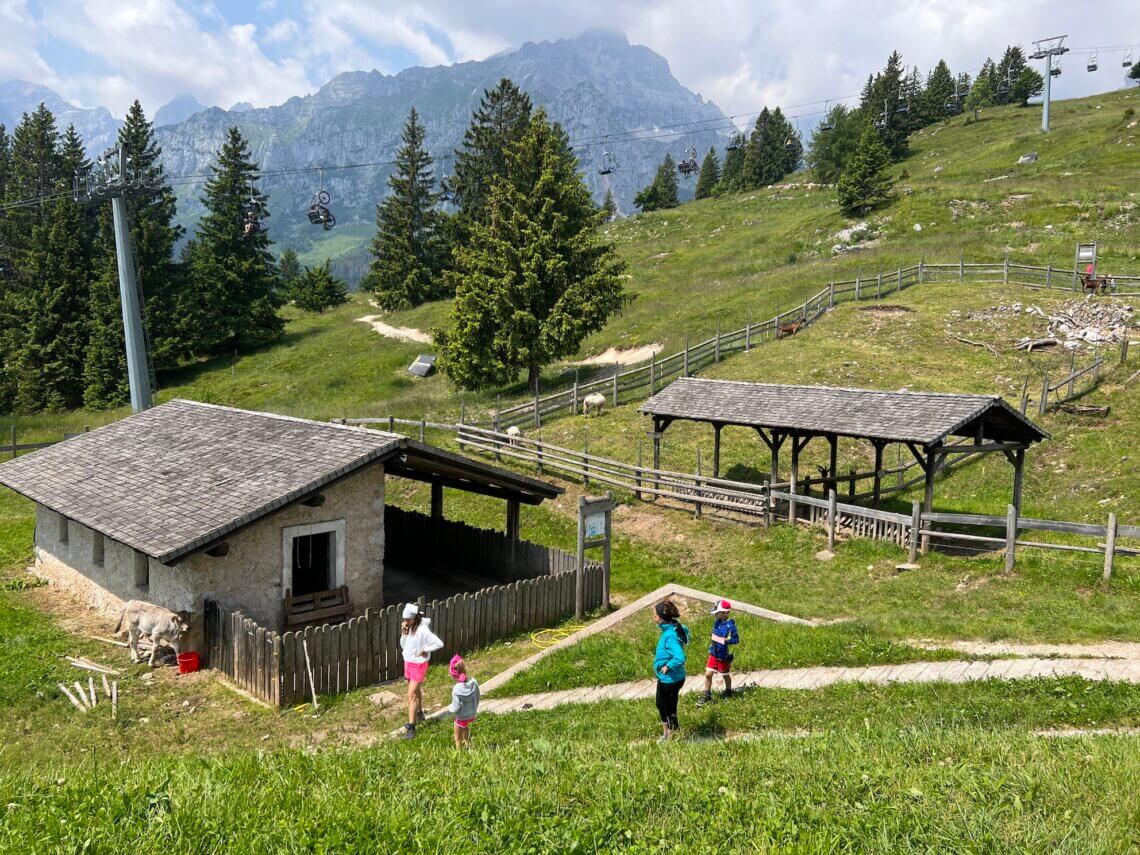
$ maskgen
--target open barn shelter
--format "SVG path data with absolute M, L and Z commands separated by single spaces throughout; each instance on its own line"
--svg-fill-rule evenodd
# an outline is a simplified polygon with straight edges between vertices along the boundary
M 822 479 L 813 479 L 835 489 L 838 478 L 837 455 L 839 438 L 867 441 L 874 451 L 872 500 L 877 504 L 881 497 L 884 449 L 891 443 L 901 444 L 915 458 L 924 475 L 923 510 L 932 511 L 936 474 L 950 455 L 999 453 L 1011 463 L 1011 503 L 1020 510 L 1026 450 L 1034 443 L 1048 438 L 1048 434 L 997 396 L 967 394 L 881 391 L 866 389 L 787 385 L 689 378 L 677 380 L 639 407 L 653 419 L 654 468 L 659 468 L 661 441 L 670 425 L 677 421 L 708 423 L 713 429 L 713 477 L 719 477 L 721 434 L 726 427 L 742 427 L 756 432 L 770 452 L 769 484 L 780 484 L 781 450 L 787 447 L 791 464 L 787 481 L 791 518 L 796 518 L 795 496 L 800 485 L 800 455 L 811 440 L 822 439 L 829 444 L 829 464 Z
M 125 600 L 136 599 L 199 615 L 207 598 L 273 629 L 337 620 L 398 601 L 446 596 L 550 573 L 549 550 L 520 540 L 520 505 L 536 505 L 561 493 L 561 488 L 395 434 L 180 400 L 176 400 L 0 465 L 0 481 L 36 504 L 35 569 L 42 576 L 74 592 L 91 606 L 113 615 Z M 444 488 L 500 498 L 505 504 L 505 531 L 484 531 L 444 518 Z M 430 516 L 385 505 L 387 478 L 403 478 L 431 484 Z

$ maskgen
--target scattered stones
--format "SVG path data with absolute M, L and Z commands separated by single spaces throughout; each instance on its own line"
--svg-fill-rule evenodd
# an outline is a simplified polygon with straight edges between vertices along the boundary
M 1004 315 L 1035 315 L 1046 321 L 1047 325 L 1042 336 L 1020 338 L 1014 346 L 1017 349 L 1028 349 L 1058 344 L 1072 351 L 1086 345 L 1118 343 L 1129 334 L 1135 312 L 1133 307 L 1116 300 L 1095 300 L 1084 299 L 1068 301 L 1052 314 L 1047 313 L 1037 306 L 1016 301 L 1007 305 L 992 306 L 987 310 L 967 313 L 965 320 L 973 322 L 993 321 Z

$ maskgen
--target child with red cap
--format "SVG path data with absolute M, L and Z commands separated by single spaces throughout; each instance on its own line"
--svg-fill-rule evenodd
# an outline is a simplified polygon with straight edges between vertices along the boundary
M 720 674 L 724 682 L 724 698 L 732 697 L 732 690 L 730 668 L 734 656 L 729 646 L 739 644 L 739 635 L 734 620 L 729 617 L 732 603 L 722 598 L 711 611 L 714 617 L 709 654 L 705 671 L 705 687 L 703 695 L 697 701 L 698 706 L 702 706 L 712 700 L 712 682 L 715 674 Z
M 457 748 L 470 747 L 470 727 L 476 717 L 480 696 L 480 690 L 477 680 L 467 674 L 465 661 L 458 653 L 450 660 L 449 673 L 457 681 L 452 692 L 452 700 L 448 710 L 455 717 L 454 728 L 454 740 Z

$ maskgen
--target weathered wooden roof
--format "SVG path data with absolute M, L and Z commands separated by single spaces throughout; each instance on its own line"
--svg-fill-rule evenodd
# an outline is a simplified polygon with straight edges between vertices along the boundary
M 167 564 L 211 545 L 241 527 L 309 495 L 368 464 L 390 461 L 394 472 L 430 481 L 437 461 L 446 457 L 451 486 L 492 486 L 506 496 L 535 503 L 560 494 L 561 488 L 413 441 L 396 434 L 180 400 L 176 400 L 0 465 L 0 483 L 59 513 Z
M 642 404 L 640 411 L 665 420 L 679 419 L 764 428 L 804 434 L 827 434 L 929 445 L 940 443 L 951 435 L 975 436 L 980 423 L 985 439 L 1027 443 L 1047 438 L 1048 434 L 997 396 L 946 393 L 900 392 L 818 386 L 798 386 L 689 378 L 680 378 Z

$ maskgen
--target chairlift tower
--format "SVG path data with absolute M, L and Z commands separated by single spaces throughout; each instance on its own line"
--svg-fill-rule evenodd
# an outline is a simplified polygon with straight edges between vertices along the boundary
M 73 191 L 76 202 L 92 204 L 110 198 L 112 209 L 129 386 L 132 410 L 138 412 L 153 406 L 150 365 L 130 235 L 126 201 L 128 196 L 153 189 L 146 177 L 132 171 L 129 156 L 119 145 L 100 156 L 94 170 L 74 176 Z
M 1045 65 L 1042 124 L 1042 131 L 1049 132 L 1050 103 L 1051 99 L 1051 85 L 1053 66 L 1053 56 L 1059 57 L 1070 50 L 1062 45 L 1067 34 L 1040 40 L 1034 42 L 1037 49 L 1028 59 L 1045 59 Z

